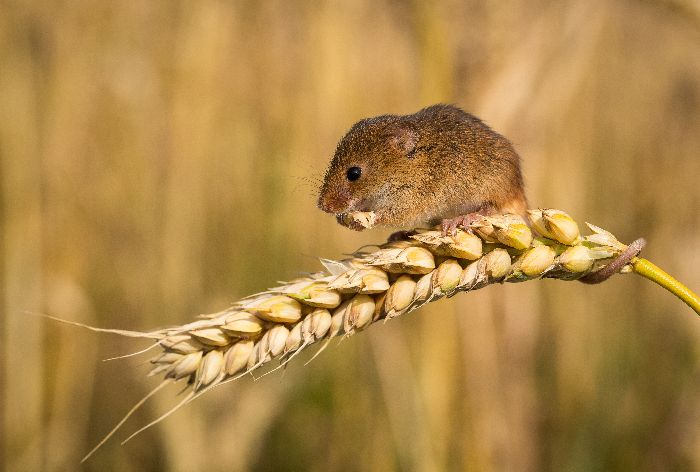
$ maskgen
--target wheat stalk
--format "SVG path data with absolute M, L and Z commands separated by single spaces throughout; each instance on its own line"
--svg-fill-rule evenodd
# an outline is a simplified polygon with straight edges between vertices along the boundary
M 109 331 L 127 335 L 151 338 L 157 340 L 151 347 L 162 351 L 151 360 L 153 366 L 149 376 L 162 376 L 163 382 L 135 406 L 109 434 L 86 456 L 84 461 L 107 440 L 145 400 L 168 383 L 184 379 L 189 387 L 189 394 L 170 411 L 130 436 L 124 442 L 167 416 L 181 406 L 214 387 L 248 374 L 276 360 L 283 366 L 312 344 L 324 341 L 320 353 L 334 337 L 350 336 L 381 320 L 386 320 L 406 314 L 430 302 L 462 292 L 480 289 L 490 284 L 548 278 L 595 281 L 595 275 L 606 272 L 631 272 L 639 265 L 639 272 L 648 277 L 648 261 L 635 257 L 641 246 L 635 248 L 621 243 L 611 233 L 587 223 L 593 234 L 581 237 L 577 223 L 568 215 L 560 210 L 540 209 L 528 211 L 532 231 L 523 219 L 514 215 L 485 217 L 472 224 L 469 231 L 458 230 L 455 234 L 447 235 L 435 230 L 419 230 L 407 240 L 385 243 L 372 252 L 357 252 L 347 259 L 337 261 L 321 259 L 325 270 L 286 283 L 240 300 L 224 311 L 202 316 L 199 320 L 181 326 L 144 333 Z M 372 214 L 357 213 L 349 216 L 365 226 L 372 225 Z M 700 299 L 689 291 L 684 301 L 700 313 Z M 614 263 L 631 251 L 621 264 Z

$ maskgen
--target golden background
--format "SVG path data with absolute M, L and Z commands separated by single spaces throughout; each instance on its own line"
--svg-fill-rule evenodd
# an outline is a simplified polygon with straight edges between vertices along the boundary
M 104 327 L 143 330 L 188 322 L 197 314 L 218 311 L 237 298 L 319 266 L 314 256 L 337 257 L 369 242 L 381 241 L 390 231 L 351 232 L 314 207 L 318 183 L 340 137 L 358 118 L 387 113 L 410 113 L 435 102 L 457 103 L 510 138 L 522 156 L 531 205 L 564 208 L 577 219 L 601 225 L 625 241 L 647 237 L 645 255 L 697 290 L 700 285 L 700 6 L 697 1 L 516 1 L 510 2 L 298 1 L 151 1 L 129 2 L 9 0 L 0 4 L 0 220 L 2 227 L 0 356 L 1 460 L 6 470 L 78 470 L 78 461 L 157 380 L 145 378 L 144 357 L 104 363 L 99 360 L 145 347 L 144 342 L 84 331 L 27 315 L 27 309 Z M 684 305 L 651 283 L 628 274 L 598 286 L 551 281 L 492 287 L 443 301 L 335 344 L 306 367 L 303 361 L 257 381 L 248 377 L 211 392 L 122 447 L 118 440 L 178 402 L 176 386 L 154 399 L 84 466 L 85 470 L 310 470 L 404 471 L 481 470 L 700 470 L 700 320 Z

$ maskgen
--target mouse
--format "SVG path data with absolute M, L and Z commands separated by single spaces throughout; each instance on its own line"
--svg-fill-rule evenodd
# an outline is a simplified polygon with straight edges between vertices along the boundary
M 429 227 L 440 226 L 444 234 L 453 234 L 458 227 L 468 229 L 469 224 L 489 215 L 510 213 L 525 216 L 527 208 L 520 158 L 510 141 L 475 116 L 454 105 L 436 104 L 409 115 L 384 115 L 363 119 L 354 124 L 340 141 L 325 173 L 318 198 L 318 207 L 325 212 L 334 214 L 338 222 L 354 230 L 366 228 L 345 216 L 353 212 L 374 212 L 374 225 L 403 228 Z

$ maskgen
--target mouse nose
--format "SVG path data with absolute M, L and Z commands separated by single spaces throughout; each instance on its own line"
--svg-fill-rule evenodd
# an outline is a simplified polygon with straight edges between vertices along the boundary
M 348 205 L 348 199 L 330 192 L 322 192 L 319 196 L 318 203 L 318 207 L 325 212 L 335 214 L 342 213 L 347 209 Z

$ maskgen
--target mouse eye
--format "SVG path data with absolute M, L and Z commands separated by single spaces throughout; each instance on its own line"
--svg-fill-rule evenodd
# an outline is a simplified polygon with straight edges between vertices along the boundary
M 347 170 L 346 175 L 348 180 L 351 181 L 355 181 L 359 179 L 362 173 L 362 172 L 361 168 L 357 167 L 351 167 Z

